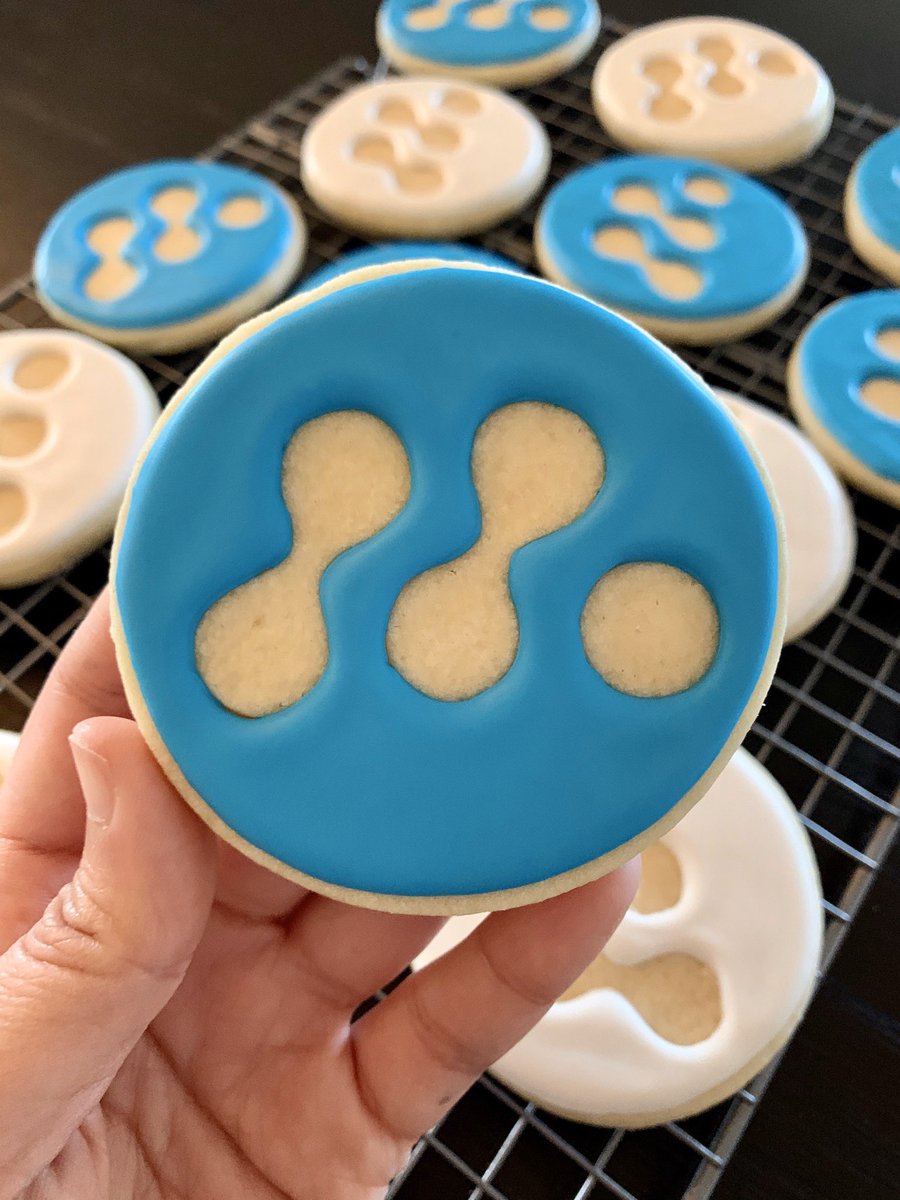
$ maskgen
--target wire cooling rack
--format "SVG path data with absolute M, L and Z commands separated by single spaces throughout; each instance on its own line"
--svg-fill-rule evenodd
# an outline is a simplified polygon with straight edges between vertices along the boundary
M 896 794 L 900 763 L 896 742 L 900 721 L 900 528 L 897 511 L 864 495 L 853 493 L 860 548 L 851 582 L 836 608 L 810 634 L 784 650 L 767 702 L 746 743 L 792 796 L 811 835 L 823 882 L 826 929 L 826 971 L 897 831 Z M 588 1128 L 545 1114 L 486 1077 L 420 1142 L 390 1195 L 400 1200 L 700 1200 L 710 1195 L 776 1068 L 774 1064 L 731 1100 L 695 1118 L 640 1133 Z M 795 305 L 767 329 L 736 344 L 682 351 L 687 361 L 709 381 L 783 411 L 785 361 L 799 332 L 822 307 L 839 297 L 885 285 L 850 252 L 843 233 L 841 200 L 848 169 L 865 147 L 894 122 L 868 108 L 838 100 L 833 128 L 825 144 L 809 161 L 769 177 L 806 225 L 813 253 L 809 280 Z M 37 587 L 0 593 L 0 724 L 19 729 L 55 657 L 106 580 L 109 564 L 108 548 Z M 257 170 L 292 192 L 303 208 L 310 227 L 308 270 L 361 243 L 328 222 L 299 190 L 299 143 L 309 120 L 349 87 L 385 70 L 351 58 L 336 64 L 214 147 L 206 157 Z M 554 148 L 550 183 L 615 149 L 597 124 L 590 105 L 591 63 L 520 96 L 547 128 Z M 533 269 L 532 231 L 536 205 L 480 239 L 485 246 Z M 28 281 L 0 291 L 0 328 L 13 329 L 51 326 Z M 201 350 L 173 357 L 139 359 L 164 403 L 206 354 Z M 607 19 L 600 50 L 628 30 Z

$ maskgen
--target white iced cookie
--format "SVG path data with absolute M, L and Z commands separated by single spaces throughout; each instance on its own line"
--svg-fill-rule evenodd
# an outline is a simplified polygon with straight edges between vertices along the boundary
M 10 730 L 0 729 L 0 787 L 2 787 L 20 739 L 20 734 Z
M 822 943 L 821 891 L 810 843 L 792 805 L 773 777 L 741 748 L 706 795 L 661 841 L 644 853 L 642 885 L 634 903 L 603 953 L 527 1036 L 491 1068 L 501 1081 L 546 1109 L 591 1124 L 643 1127 L 695 1114 L 736 1092 L 775 1055 L 799 1023 L 813 990 Z M 420 969 L 462 940 L 482 917 L 452 919 L 414 964 Z
M 587 54 L 600 31 L 600 13 L 596 0 L 477 0 L 474 4 L 469 0 L 383 0 L 377 18 L 377 37 L 380 50 L 402 72 L 446 75 L 504 87 L 526 87 L 559 75 Z
M 301 146 L 301 178 L 308 192 L 326 213 L 340 223 L 366 234 L 393 237 L 455 237 L 486 229 L 523 208 L 546 178 L 550 155 L 549 141 L 541 125 L 520 103 L 499 92 L 472 84 L 433 79 L 406 78 L 359 85 L 329 106 L 311 123 Z
M 900 126 L 878 138 L 858 159 L 849 178 L 845 193 L 844 216 L 848 239 L 858 256 L 895 285 L 900 285 Z
M 0 587 L 12 587 L 36 582 L 62 569 L 110 537 L 131 470 L 160 410 L 156 393 L 142 372 L 124 356 L 79 334 L 54 330 L 0 333 Z
M 720 389 L 716 389 L 759 454 L 779 503 L 785 527 L 787 550 L 787 607 L 785 641 L 795 640 L 809 630 L 833 607 L 845 589 L 851 575 L 856 551 L 856 531 L 848 496 L 836 475 L 817 449 L 791 422 L 755 403 Z
M 748 171 L 768 171 L 806 157 L 822 140 L 830 128 L 834 103 L 832 85 L 819 64 L 795 43 L 764 27 L 731 18 L 693 17 L 665 21 L 639 29 L 614 44 L 599 59 L 592 83 L 593 104 L 599 120 L 616 140 L 630 149 L 699 157 Z

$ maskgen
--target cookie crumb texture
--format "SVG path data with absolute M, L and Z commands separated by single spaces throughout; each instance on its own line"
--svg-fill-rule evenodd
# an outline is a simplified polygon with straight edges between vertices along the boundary
M 358 902 L 423 911 L 473 911 L 486 893 L 496 908 L 550 894 L 606 871 L 699 795 L 757 706 L 779 636 L 778 531 L 764 485 L 735 427 L 696 378 L 651 339 L 612 314 L 540 281 L 491 269 L 417 264 L 376 268 L 293 300 L 236 336 L 177 398 L 136 476 L 115 548 L 115 590 L 120 652 L 134 710 L 177 786 L 218 830 L 273 867 Z

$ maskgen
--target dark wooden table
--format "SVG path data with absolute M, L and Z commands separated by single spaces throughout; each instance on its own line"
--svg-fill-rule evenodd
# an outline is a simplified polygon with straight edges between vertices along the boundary
M 373 52 L 373 0 L 99 0 L 0 0 L 0 279 L 27 272 L 36 238 L 53 209 L 75 190 L 106 171 L 141 159 L 194 153 L 341 54 Z M 900 844 L 888 860 L 717 1191 L 717 1200 L 897 1200 L 900 1194 Z M 747 4 L 718 0 L 716 11 L 768 23 L 800 41 L 825 65 L 841 95 L 900 113 L 900 0 L 748 0 Z M 615 0 L 616 16 L 635 23 L 691 13 L 699 6 L 666 0 Z

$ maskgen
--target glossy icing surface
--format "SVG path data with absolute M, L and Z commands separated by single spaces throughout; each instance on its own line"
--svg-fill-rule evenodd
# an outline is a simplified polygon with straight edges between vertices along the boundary
M 879 336 L 891 330 L 900 330 L 900 290 L 882 290 L 856 295 L 836 302 L 821 312 L 804 331 L 796 352 L 799 375 L 805 396 L 814 416 L 836 440 L 873 472 L 891 481 L 900 481 L 900 420 L 878 411 L 863 401 L 860 390 L 867 382 L 876 379 L 889 380 L 900 388 L 900 358 L 882 348 L 878 342 Z
M 46 576 L 109 536 L 132 468 L 160 410 L 155 391 L 136 365 L 122 355 L 82 335 L 52 329 L 0 333 L 0 582 L 7 587 Z
M 4 781 L 11 761 L 19 742 L 20 737 L 19 733 L 4 729 L 0 729 L 0 787 Z
M 616 136 L 639 148 L 711 157 L 736 163 L 743 157 L 754 157 L 800 130 L 799 150 L 809 138 L 802 132 L 830 114 L 833 90 L 821 67 L 800 46 L 772 30 L 748 22 L 722 17 L 685 17 L 645 26 L 622 38 L 600 57 L 593 82 L 593 97 L 600 119 Z
M 385 243 L 361 247 L 343 254 L 337 259 L 326 263 L 308 276 L 293 294 L 312 290 L 350 271 L 365 267 L 419 259 L 435 259 L 452 262 L 473 262 L 488 266 L 520 272 L 524 269 L 511 260 L 476 246 L 463 243 L 410 241 Z
M 855 169 L 854 195 L 862 217 L 875 236 L 894 250 L 900 252 L 900 127 L 884 134 L 868 147 L 858 161 Z
M 756 309 L 784 292 L 804 268 L 808 251 L 802 227 L 790 209 L 768 188 L 731 170 L 697 160 L 651 156 L 618 156 L 581 169 L 564 178 L 549 193 L 539 216 L 538 233 L 544 253 L 570 285 L 598 300 L 628 312 L 680 319 L 709 319 Z M 635 250 L 604 250 L 604 236 L 623 232 Z
M 657 1033 L 622 993 L 609 987 L 588 991 L 556 1005 L 492 1070 L 506 1083 L 539 1103 L 602 1124 L 604 1116 L 629 1117 L 678 1111 L 714 1091 L 754 1061 L 796 1019 L 812 985 L 821 950 L 822 926 L 820 888 L 809 842 L 790 802 L 770 773 L 740 748 L 706 795 L 661 841 L 680 866 L 681 892 L 673 905 L 651 913 L 630 909 L 607 945 L 606 956 L 617 964 L 632 968 L 672 954 L 686 954 L 713 968 L 718 984 L 723 1016 L 711 1035 L 693 1044 L 676 1044 Z M 459 943 L 482 918 L 453 918 L 415 963 L 421 968 Z
M 783 517 L 787 555 L 787 584 L 786 641 L 801 635 L 821 616 L 848 580 L 855 555 L 856 533 L 848 496 L 831 467 L 805 435 L 790 421 L 758 404 L 716 388 L 751 439 L 769 475 Z
M 382 30 L 393 43 L 408 53 L 433 62 L 451 65 L 479 66 L 524 60 L 550 53 L 587 31 L 597 22 L 596 0 L 486 0 L 385 0 L 378 15 Z
M 254 288 L 275 269 L 297 240 L 296 217 L 284 193 L 263 177 L 234 166 L 185 160 L 168 160 L 140 165 L 109 175 L 74 196 L 54 215 L 43 234 L 35 256 L 35 280 L 41 292 L 62 311 L 92 325 L 117 329 L 147 329 L 185 322 L 223 306 Z
M 317 879 L 364 891 L 417 896 L 463 895 L 530 884 L 599 857 L 660 820 L 714 761 L 750 698 L 767 655 L 777 606 L 777 534 L 765 490 L 733 424 L 692 374 L 648 336 L 597 306 L 538 280 L 504 273 L 442 267 L 360 282 L 279 318 L 237 346 L 200 381 L 159 432 L 136 480 L 118 547 L 115 593 L 133 669 L 157 731 L 192 787 L 233 830 L 256 846 Z M 404 585 L 420 573 L 461 553 L 478 539 L 480 521 L 469 465 L 475 432 L 490 413 L 527 395 L 570 409 L 592 428 L 606 455 L 606 480 L 591 505 L 573 523 L 514 552 L 509 583 L 519 626 L 519 651 L 503 679 L 469 700 L 448 703 L 423 695 L 390 666 L 384 649 L 389 616 Z M 215 701 L 196 668 L 195 637 L 202 617 L 219 597 L 285 558 L 293 538 L 279 483 L 285 447 L 305 421 L 350 406 L 381 419 L 399 436 L 411 464 L 411 495 L 404 509 L 382 531 L 333 560 L 319 589 L 331 649 L 326 669 L 310 692 L 288 708 L 256 719 L 241 718 Z M 664 561 L 688 571 L 708 589 L 718 610 L 721 638 L 714 663 L 694 688 L 662 699 L 644 699 L 614 691 L 587 663 L 579 620 L 591 587 L 608 569 L 631 560 Z

